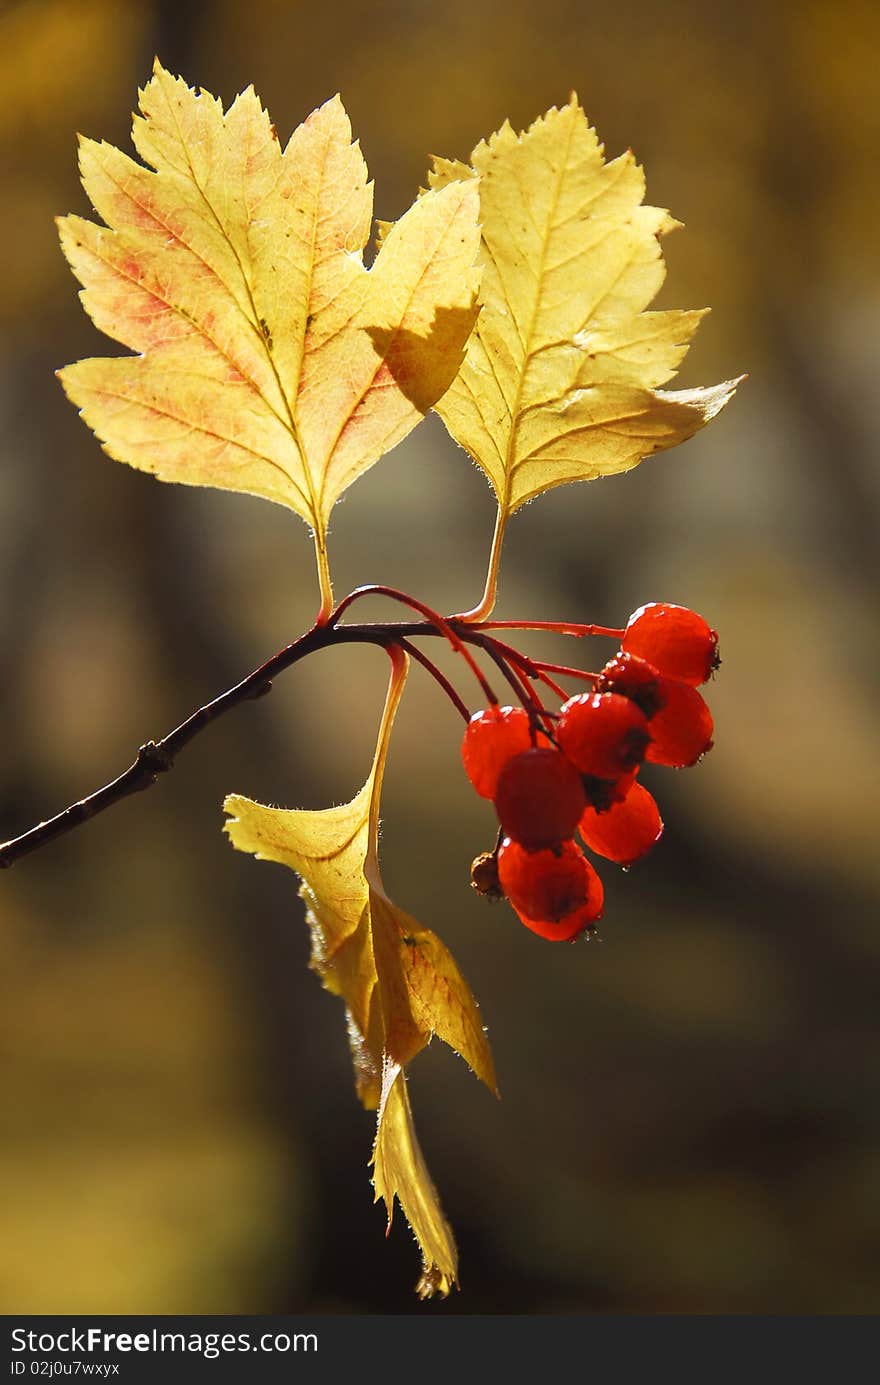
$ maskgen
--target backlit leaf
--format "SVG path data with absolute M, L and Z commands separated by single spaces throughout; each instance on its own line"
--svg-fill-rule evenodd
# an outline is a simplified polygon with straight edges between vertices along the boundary
M 416 1137 L 404 1073 L 397 1063 L 389 1063 L 386 1068 L 376 1136 L 372 1159 L 376 1200 L 383 1199 L 389 1211 L 389 1225 L 396 1194 L 423 1252 L 424 1272 L 415 1289 L 423 1299 L 437 1292 L 445 1296 L 457 1281 L 457 1251 L 450 1227 L 442 1212 L 438 1196 Z
M 156 64 L 134 120 L 133 140 L 142 165 L 108 144 L 83 139 L 79 158 L 84 188 L 105 226 L 72 215 L 59 219 L 62 247 L 83 288 L 83 304 L 99 328 L 139 355 L 83 360 L 59 372 L 65 389 L 111 456 L 167 480 L 249 492 L 288 505 L 311 525 L 322 554 L 330 509 L 347 486 L 406 435 L 449 386 L 458 369 L 476 311 L 477 188 L 458 183 L 419 200 L 388 232 L 369 272 L 362 262 L 372 218 L 372 184 L 338 96 L 310 115 L 283 149 L 265 111 L 250 87 L 225 112 L 213 95 L 195 91 Z
M 230 817 L 226 829 L 235 847 L 286 865 L 298 874 L 312 934 L 312 965 L 328 988 L 345 1001 L 357 1091 L 366 1108 L 379 1111 L 374 1156 L 376 1196 L 384 1198 L 390 1215 L 396 1194 L 419 1241 L 425 1263 L 420 1291 L 447 1291 L 457 1278 L 455 1245 L 415 1137 L 403 1070 L 435 1034 L 456 1050 L 492 1091 L 497 1090 L 492 1058 L 477 1006 L 450 953 L 436 935 L 418 924 L 389 900 L 382 884 L 377 857 L 379 800 L 390 731 L 406 672 L 406 659 L 397 655 L 372 769 L 364 786 L 350 803 L 326 810 L 288 810 L 266 807 L 239 796 L 229 796 L 224 806 Z
M 659 390 L 679 366 L 703 312 L 645 312 L 666 275 L 658 238 L 678 224 L 663 210 L 643 205 L 645 177 L 629 152 L 609 163 L 574 97 L 564 109 L 552 109 L 518 137 L 508 123 L 474 150 L 471 165 L 436 159 L 429 183 L 435 190 L 479 178 L 482 231 L 482 309 L 459 376 L 436 408 L 450 432 L 484 470 L 496 492 L 503 518 L 536 495 L 556 485 L 627 471 L 648 455 L 686 440 L 725 405 L 738 382 L 674 393 Z

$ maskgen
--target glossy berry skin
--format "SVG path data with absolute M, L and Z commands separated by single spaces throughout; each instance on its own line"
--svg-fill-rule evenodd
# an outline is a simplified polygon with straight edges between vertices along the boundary
M 645 787 L 635 781 L 622 802 L 612 805 L 608 811 L 599 814 L 589 806 L 580 820 L 579 832 L 586 846 L 598 854 L 623 866 L 628 866 L 645 854 L 656 844 L 663 832 L 663 823 L 655 800 Z
M 527 750 L 509 760 L 500 774 L 494 802 L 503 833 L 531 852 L 553 847 L 572 837 L 586 805 L 585 791 L 578 771 L 557 749 L 540 747 Z
M 509 901 L 523 924 L 537 935 L 552 941 L 568 941 L 592 925 L 601 917 L 605 893 L 600 878 L 577 844 L 566 841 L 555 851 L 527 852 L 515 842 L 505 839 L 499 852 L 499 874 Z
M 521 923 L 532 932 L 549 941 L 571 941 L 581 933 L 593 927 L 602 914 L 601 903 L 597 912 L 592 902 L 589 902 L 558 922 L 532 920 L 515 910 Z M 599 881 L 598 874 L 595 879 Z
M 530 748 L 532 743 L 528 715 L 523 708 L 493 706 L 476 713 L 471 717 L 463 737 L 461 753 L 466 774 L 479 795 L 488 799 L 494 798 L 500 773 L 513 756 Z
M 573 697 L 562 706 L 556 729 L 558 744 L 565 755 L 582 773 L 606 780 L 615 780 L 641 762 L 650 739 L 647 720 L 641 709 L 629 698 L 617 693 L 593 693 Z
M 587 860 L 581 848 L 573 841 L 565 841 L 558 848 L 529 852 L 513 839 L 505 838 L 498 853 L 498 878 L 505 895 L 518 911 L 530 919 L 557 922 L 587 902 L 590 883 Z
M 637 655 L 655 665 L 662 675 L 696 686 L 706 681 L 719 663 L 717 634 L 702 617 L 687 608 L 663 603 L 650 603 L 641 607 L 631 616 L 624 633 L 622 647 L 625 652 Z
M 661 688 L 661 675 L 655 666 L 637 655 L 622 650 L 604 666 L 594 684 L 594 690 L 598 693 L 613 692 L 627 697 L 639 707 L 647 719 L 653 717 L 663 704 L 664 700 Z
M 529 918 L 514 906 L 514 912 L 520 922 L 541 938 L 546 938 L 549 943 L 570 943 L 581 933 L 585 932 L 600 920 L 604 894 L 599 877 L 590 865 L 590 870 L 596 878 L 597 892 L 584 904 L 556 922 L 542 918 Z
M 647 750 L 646 759 L 650 762 L 678 768 L 694 765 L 713 745 L 713 718 L 706 703 L 696 688 L 674 680 L 666 679 L 662 682 L 667 704 L 651 721 L 652 740 Z

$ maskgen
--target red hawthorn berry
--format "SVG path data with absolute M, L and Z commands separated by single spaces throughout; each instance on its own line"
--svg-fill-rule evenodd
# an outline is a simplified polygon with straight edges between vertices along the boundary
M 510 838 L 505 838 L 498 853 L 498 878 L 505 895 L 519 913 L 534 921 L 557 922 L 585 903 L 590 892 L 589 864 L 581 848 L 572 840 L 563 841 L 557 848 L 530 852 Z
M 694 686 L 705 682 L 720 662 L 718 652 L 718 635 L 701 616 L 687 608 L 665 603 L 650 603 L 639 608 L 630 618 L 624 633 L 622 648 L 626 652 L 640 656 L 656 666 L 661 674 Z
M 494 797 L 500 774 L 509 759 L 532 746 L 528 714 L 523 707 L 500 707 L 496 705 L 475 713 L 471 718 L 465 731 L 461 747 L 462 759 L 467 776 L 479 795 L 489 800 Z
M 641 709 L 648 720 L 663 706 L 663 695 L 661 689 L 661 676 L 658 669 L 645 659 L 621 649 L 603 668 L 594 684 L 594 690 L 598 693 L 613 692 L 627 697 Z
M 679 768 L 693 765 L 712 747 L 713 719 L 709 708 L 696 688 L 672 679 L 664 679 L 662 684 L 667 704 L 651 721 L 652 740 L 646 751 L 646 759 L 654 763 Z
M 587 902 L 558 921 L 532 920 L 514 907 L 517 916 L 528 929 L 544 939 L 552 941 L 571 941 L 579 934 L 592 928 L 602 916 L 604 894 L 600 877 L 588 863 L 593 885 L 592 892 Z
M 614 804 L 606 812 L 598 813 L 589 805 L 580 821 L 579 832 L 586 846 L 595 852 L 623 866 L 628 866 L 645 854 L 656 844 L 663 832 L 663 823 L 655 800 L 645 787 L 635 781 L 626 796 L 621 802 Z
M 538 747 L 524 751 L 510 759 L 501 772 L 494 801 L 503 832 L 531 852 L 555 846 L 571 837 L 586 805 L 586 797 L 580 775 L 573 765 L 557 749 Z
M 591 928 L 601 917 L 601 906 L 596 913 L 592 904 L 588 903 L 558 922 L 532 920 L 515 909 L 520 922 L 531 931 L 544 939 L 552 941 L 571 941 L 579 934 Z
M 631 699 L 618 693 L 580 694 L 570 699 L 562 706 L 556 729 L 557 741 L 564 754 L 581 772 L 601 779 L 615 780 L 641 762 L 651 737 L 644 713 Z

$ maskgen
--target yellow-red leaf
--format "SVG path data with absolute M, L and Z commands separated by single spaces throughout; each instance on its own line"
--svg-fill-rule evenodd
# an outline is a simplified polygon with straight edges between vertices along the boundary
M 389 232 L 369 272 L 362 262 L 372 218 L 372 185 L 338 96 L 308 117 L 283 148 L 251 87 L 226 110 L 207 92 L 196 93 L 157 64 L 141 96 L 132 136 L 143 165 L 106 143 L 81 142 L 82 182 L 104 226 L 71 215 L 58 220 L 62 247 L 83 288 L 83 304 L 99 328 L 139 355 L 82 361 L 59 372 L 65 389 L 112 456 L 166 480 L 249 492 L 285 504 L 302 516 L 314 529 L 326 605 L 329 592 L 325 540 L 329 511 L 346 487 L 408 433 L 453 381 L 476 315 L 477 188 L 456 184 L 420 199 Z

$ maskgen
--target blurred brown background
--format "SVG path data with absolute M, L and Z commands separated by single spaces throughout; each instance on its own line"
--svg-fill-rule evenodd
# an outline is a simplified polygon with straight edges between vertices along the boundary
M 338 88 L 377 182 L 376 215 L 396 218 L 411 201 L 432 152 L 462 157 L 507 116 L 519 129 L 575 87 L 613 155 L 630 144 L 647 166 L 650 198 L 688 223 L 667 245 L 666 306 L 713 306 L 679 381 L 685 386 L 752 372 L 738 399 L 700 438 L 620 479 L 551 494 L 519 516 L 509 533 L 499 614 L 619 623 L 644 599 L 683 601 L 721 629 L 724 669 L 711 689 L 717 748 L 693 774 L 653 776 L 668 825 L 662 849 L 628 876 L 605 870 L 609 899 L 601 946 L 549 947 L 470 894 L 466 865 L 492 838 L 491 817 L 457 767 L 458 719 L 417 669 L 398 725 L 384 803 L 383 871 L 392 896 L 446 938 L 483 1006 L 504 1091 L 499 1105 L 437 1044 L 413 1066 L 411 1092 L 422 1143 L 461 1243 L 463 1292 L 445 1306 L 415 1304 L 416 1253 L 402 1219 L 386 1244 L 366 1172 L 373 1122 L 354 1101 L 341 1009 L 307 970 L 308 940 L 291 874 L 233 853 L 220 831 L 222 795 L 231 789 L 287 806 L 323 806 L 352 794 L 368 764 L 386 669 L 375 651 L 333 650 L 283 677 L 269 700 L 240 710 L 199 739 L 167 781 L 23 863 L 0 882 L 0 1029 L 4 1116 L 0 1155 L 0 1311 L 865 1312 L 880 1308 L 880 1130 L 878 1124 L 877 574 L 878 103 L 872 97 L 880 38 L 880 9 L 868 0 L 710 6 L 687 0 L 307 4 L 30 0 L 0 14 L 0 157 L 2 164 L 0 611 L 4 740 L 0 837 L 14 834 L 123 769 L 142 739 L 159 735 L 311 623 L 316 599 L 308 534 L 296 518 L 258 500 L 161 485 L 106 460 L 52 378 L 58 365 L 106 349 L 80 308 L 51 224 L 54 213 L 87 210 L 74 167 L 76 130 L 128 147 L 129 114 L 153 57 L 227 99 L 253 81 L 283 135 Z M 402 584 L 444 610 L 472 603 L 480 590 L 493 510 L 487 486 L 433 418 L 355 487 L 335 515 L 331 553 L 338 593 L 365 579 Z

